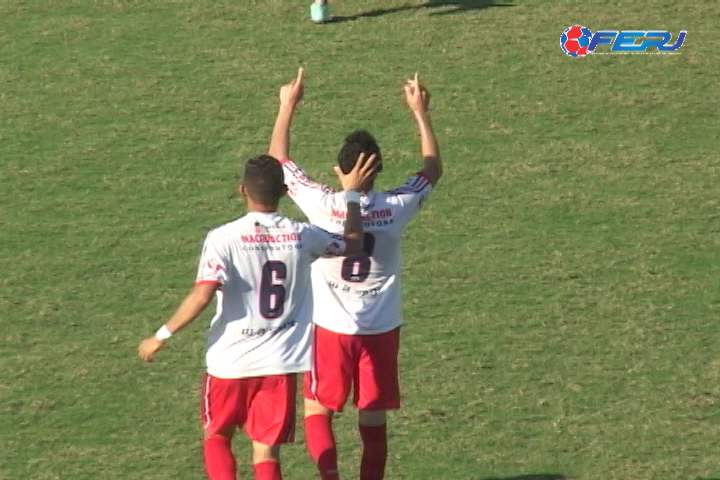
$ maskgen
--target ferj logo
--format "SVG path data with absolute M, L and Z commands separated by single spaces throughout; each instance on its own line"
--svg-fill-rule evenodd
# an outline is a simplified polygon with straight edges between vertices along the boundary
M 601 30 L 593 34 L 587 27 L 576 25 L 566 29 L 562 34 L 560 40 L 560 46 L 567 55 L 574 57 L 582 57 L 592 53 L 599 54 L 679 54 L 678 50 L 682 45 L 686 36 L 687 31 L 680 31 L 674 44 L 671 44 L 672 36 L 670 32 L 657 30 L 645 31 L 627 30 L 629 31 Z M 610 51 L 604 51 L 598 52 L 595 48 L 601 45 L 611 45 Z M 647 51 L 651 48 L 657 49 L 654 51 Z

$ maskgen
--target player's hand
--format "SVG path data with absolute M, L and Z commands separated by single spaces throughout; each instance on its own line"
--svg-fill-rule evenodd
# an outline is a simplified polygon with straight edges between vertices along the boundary
M 304 70 L 301 66 L 298 71 L 296 79 L 281 87 L 280 92 L 280 102 L 282 106 L 296 107 L 302 99 L 304 94 L 304 87 L 303 80 Z
M 160 340 L 157 337 L 153 336 L 146 339 L 141 342 L 138 348 L 138 353 L 141 359 L 147 362 L 154 362 L 154 356 L 159 350 L 163 348 L 165 342 Z
M 413 78 L 407 80 L 404 86 L 406 101 L 411 110 L 415 113 L 428 112 L 430 103 L 430 92 L 420 83 L 418 74 L 417 72 Z
M 377 174 L 378 160 L 376 153 L 368 156 L 361 152 L 353 168 L 348 174 L 344 174 L 339 166 L 335 166 L 334 169 L 345 191 L 353 190 L 357 191 L 361 191 L 366 182 L 373 178 Z

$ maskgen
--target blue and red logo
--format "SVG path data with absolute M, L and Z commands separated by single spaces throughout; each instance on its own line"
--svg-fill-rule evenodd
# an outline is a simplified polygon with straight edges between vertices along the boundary
M 593 36 L 591 31 L 587 28 L 582 26 L 577 25 L 568 28 L 562 33 L 560 43 L 561 47 L 566 54 L 573 57 L 578 57 L 588 55 L 588 47 Z
M 667 31 L 634 31 L 600 30 L 593 34 L 587 27 L 576 25 L 566 29 L 562 34 L 560 40 L 560 46 L 567 55 L 574 57 L 581 57 L 592 53 L 609 54 L 621 54 L 640 53 L 651 54 L 668 54 L 675 53 L 682 45 L 686 36 L 687 31 L 680 31 L 674 44 L 672 42 L 672 34 Z M 610 51 L 597 52 L 596 48 L 602 45 L 611 46 Z M 647 51 L 651 48 L 657 51 Z

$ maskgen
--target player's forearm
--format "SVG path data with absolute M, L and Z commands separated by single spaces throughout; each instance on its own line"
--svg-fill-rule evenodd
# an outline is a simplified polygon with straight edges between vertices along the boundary
M 347 243 L 347 249 L 346 254 L 353 255 L 362 252 L 363 248 L 363 226 L 361 210 L 359 203 L 352 202 L 348 202 L 347 207 L 347 215 L 345 220 L 344 233 Z
M 294 108 L 288 105 L 281 105 L 276 118 L 269 149 L 269 154 L 279 160 L 289 158 L 290 130 L 294 113 Z
M 202 286 L 196 286 L 190 294 L 186 297 L 177 310 L 164 326 L 173 334 L 181 330 L 197 318 L 211 302 L 214 294 L 214 287 L 204 285 Z
M 442 164 L 438 144 L 429 115 L 425 112 L 416 112 L 415 117 L 419 130 L 421 141 L 421 152 L 424 164 L 424 170 L 430 171 L 432 175 L 431 181 L 434 183 L 439 179 L 442 174 Z
M 418 127 L 421 139 L 421 150 L 423 157 L 439 157 L 439 151 L 435 135 L 429 115 L 425 112 L 419 112 L 414 114 Z

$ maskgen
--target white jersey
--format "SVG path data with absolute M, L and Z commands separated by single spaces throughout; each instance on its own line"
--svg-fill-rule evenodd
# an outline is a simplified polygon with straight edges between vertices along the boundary
M 343 237 L 331 234 L 316 226 L 293 221 L 276 213 L 252 212 L 241 218 L 212 230 L 207 236 L 200 262 L 196 284 L 210 283 L 217 284 L 217 311 L 210 324 L 206 355 L 207 372 L 219 378 L 240 378 L 291 373 L 309 370 L 309 362 L 312 302 L 310 271 L 312 262 L 322 256 L 342 255 L 346 248 Z
M 401 236 L 406 225 L 422 207 L 432 188 L 431 182 L 421 173 L 417 173 L 399 188 L 386 192 L 371 191 L 361 198 L 363 221 L 365 253 L 345 258 L 321 259 L 313 265 L 312 272 L 314 303 L 313 322 L 322 327 L 341 334 L 377 334 L 391 331 L 402 324 L 401 292 Z M 337 192 L 326 186 L 315 183 L 291 160 L 282 160 L 289 195 L 302 210 L 311 222 L 333 233 L 343 233 L 347 207 L 344 192 Z

